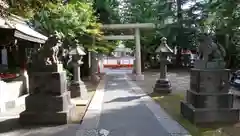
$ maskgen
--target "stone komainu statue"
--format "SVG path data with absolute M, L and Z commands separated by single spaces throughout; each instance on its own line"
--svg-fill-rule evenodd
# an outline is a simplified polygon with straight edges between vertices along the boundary
M 59 40 L 58 40 L 56 36 L 50 36 L 44 45 L 39 48 L 33 56 L 32 59 L 32 64 L 34 64 L 39 65 L 39 64 L 43 65 L 47 65 L 58 64 L 59 62 L 58 56 L 61 45 L 62 47 L 62 42 Z
M 199 58 L 201 60 L 210 61 L 214 61 L 219 60 L 223 61 L 226 54 L 225 50 L 221 45 L 217 44 L 214 42 L 213 41 L 211 37 L 206 35 L 204 35 L 200 37 L 199 42 L 200 43 L 198 48 Z

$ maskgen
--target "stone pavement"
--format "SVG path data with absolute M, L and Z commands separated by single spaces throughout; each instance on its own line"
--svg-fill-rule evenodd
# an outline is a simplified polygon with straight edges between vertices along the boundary
M 127 81 L 127 80 L 123 78 L 123 75 L 109 75 L 108 81 L 106 83 L 106 87 L 103 101 L 103 105 L 102 112 L 100 117 L 99 128 L 103 128 L 109 130 L 111 136 L 158 136 L 160 135 L 165 136 L 169 135 L 163 127 L 158 121 L 153 114 L 148 108 L 141 100 L 144 94 L 138 94 L 134 93 Z
M 17 123 L 17 119 L 8 119 L 0 123 L 0 136 L 68 136 L 187 136 L 188 132 L 180 125 L 176 121 L 172 120 L 170 116 L 166 114 L 164 110 L 149 97 L 141 88 L 137 86 L 134 82 L 130 81 L 124 72 L 119 75 L 113 72 L 105 77 L 105 89 L 98 89 L 95 94 L 92 101 L 89 106 L 88 110 L 81 125 L 79 124 L 72 124 L 57 126 L 42 127 L 32 128 L 24 128 L 20 127 Z M 14 122 L 15 124 L 14 128 L 8 129 L 4 129 L 1 127 L 8 123 Z M 100 84 L 104 83 L 102 80 Z
M 188 132 L 168 115 L 165 112 L 161 107 L 157 104 L 140 88 L 123 74 L 111 73 L 107 75 L 105 83 L 105 89 L 100 91 L 102 92 L 98 94 L 102 97 L 102 103 L 99 104 L 99 102 L 93 106 L 90 105 L 89 110 L 85 117 L 85 119 L 82 124 L 79 133 L 83 133 L 84 136 L 88 133 L 96 134 L 98 130 L 103 130 L 109 136 L 187 136 Z

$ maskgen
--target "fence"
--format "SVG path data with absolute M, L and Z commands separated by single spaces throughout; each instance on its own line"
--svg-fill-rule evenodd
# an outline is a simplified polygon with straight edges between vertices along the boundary
M 103 59 L 103 67 L 106 68 L 114 68 L 129 67 L 133 67 L 134 62 L 134 58 L 132 57 L 107 57 Z

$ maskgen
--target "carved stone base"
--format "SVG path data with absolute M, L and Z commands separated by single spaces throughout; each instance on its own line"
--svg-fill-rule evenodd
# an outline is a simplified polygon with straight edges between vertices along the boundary
M 193 91 L 187 90 L 186 98 L 186 102 L 190 104 L 196 108 L 228 108 L 232 108 L 233 106 L 233 99 L 234 99 L 232 94 L 226 93 L 212 92 L 214 93 L 198 93 Z
M 183 117 L 187 119 L 191 122 L 196 124 L 211 123 L 233 123 L 238 122 L 239 118 L 239 109 L 229 108 L 217 108 L 213 109 L 207 108 L 195 108 L 190 104 L 187 103 L 183 101 L 181 103 L 181 113 L 183 116 Z
M 34 125 L 57 124 L 64 124 L 71 123 L 71 118 L 75 112 L 75 106 L 72 105 L 69 109 L 65 111 L 53 112 L 45 111 L 41 112 L 37 112 L 25 111 L 20 114 L 20 118 L 19 120 L 21 124 L 25 125 L 29 125 L 34 124 Z
M 55 96 L 42 94 L 30 95 L 25 98 L 26 108 L 27 111 L 35 112 L 52 111 L 52 112 L 57 111 L 65 111 L 69 109 L 69 105 L 72 105 L 70 101 L 70 96 L 69 92 L 66 92 L 61 95 Z
M 79 97 L 83 99 L 87 99 L 88 96 L 87 89 L 84 83 L 82 82 L 74 82 L 76 83 L 72 83 L 70 87 L 71 97 L 72 98 L 74 98 Z
M 211 69 L 216 64 L 212 63 L 207 63 L 210 65 L 206 65 L 208 69 L 199 69 L 193 68 L 190 72 L 190 90 L 187 90 L 186 95 L 186 100 L 183 102 L 181 102 L 181 114 L 187 119 L 194 123 L 200 124 L 207 123 L 222 123 L 237 122 L 239 119 L 239 110 L 233 108 L 233 95 L 229 91 L 229 70 L 225 69 Z
M 34 65 L 29 68 L 29 72 L 62 72 L 63 70 L 63 64 L 58 64 L 46 65 L 42 64 L 40 65 L 44 65 L 43 66 L 39 66 L 40 64 L 38 65 L 34 64 L 36 65 Z
M 224 69 L 225 67 L 225 62 L 223 61 L 219 61 L 207 62 L 204 60 L 195 60 L 194 67 L 198 69 Z
M 26 110 L 20 114 L 20 118 L 19 120 L 21 124 L 64 124 L 69 123 L 71 115 L 73 114 L 75 109 L 75 105 L 72 104 L 70 100 L 70 94 L 67 90 L 67 87 L 66 72 L 62 71 L 63 72 L 35 72 L 30 74 L 32 75 L 29 75 L 30 82 L 30 86 L 29 88 L 30 94 L 25 100 Z
M 167 79 L 158 79 L 155 84 L 154 88 L 154 92 L 161 93 L 171 93 L 172 89 L 170 81 Z
M 36 94 L 40 93 L 56 95 L 60 95 L 66 91 L 67 85 L 67 81 L 66 72 L 64 71 L 60 72 L 36 72 L 29 74 L 29 90 L 30 94 Z

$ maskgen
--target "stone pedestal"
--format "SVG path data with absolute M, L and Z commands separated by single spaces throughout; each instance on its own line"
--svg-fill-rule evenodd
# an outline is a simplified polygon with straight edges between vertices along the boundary
M 70 87 L 71 93 L 71 98 L 81 97 L 79 98 L 83 99 L 87 99 L 88 97 L 88 95 L 86 87 L 84 83 L 82 82 L 73 82 Z
M 206 123 L 220 123 L 237 122 L 239 119 L 239 110 L 233 108 L 233 95 L 229 93 L 229 82 L 228 84 L 229 76 L 229 70 L 223 69 L 210 69 L 206 70 L 198 69 L 191 69 L 190 76 L 190 90 L 187 90 L 186 100 L 181 102 L 181 114 L 193 123 L 199 124 Z
M 154 89 L 154 92 L 166 94 L 171 93 L 172 89 L 170 81 L 168 80 L 166 75 L 167 73 L 167 60 L 166 56 L 162 56 L 162 59 L 160 65 L 160 78 L 156 81 L 153 91 Z
M 165 78 L 166 79 L 163 78 L 162 80 L 161 78 L 157 80 L 154 87 L 154 92 L 163 93 L 171 93 L 172 89 L 171 84 L 169 80 Z
M 74 73 L 73 78 L 74 76 L 74 80 L 71 84 L 70 88 L 71 94 L 71 98 L 81 97 L 79 98 L 83 99 L 87 99 L 88 95 L 87 97 L 88 93 L 87 95 L 87 89 L 84 83 L 83 81 L 82 83 L 80 71 L 80 67 L 82 63 L 79 63 L 75 62 L 74 64 L 73 62 L 74 69 Z
M 26 110 L 20 114 L 20 118 L 19 119 L 21 124 L 65 124 L 69 122 L 70 120 L 71 115 L 73 115 L 75 108 L 75 106 L 71 103 L 70 99 L 70 95 L 68 91 L 67 90 L 67 80 L 66 73 L 65 71 L 51 72 L 36 72 L 38 71 L 29 73 L 29 90 L 30 94 L 26 97 L 25 102 L 26 106 Z M 61 67 L 62 66 L 58 65 L 58 68 L 53 68 L 51 65 L 50 69 L 44 71 L 48 71 L 51 69 L 57 69 Z

